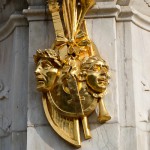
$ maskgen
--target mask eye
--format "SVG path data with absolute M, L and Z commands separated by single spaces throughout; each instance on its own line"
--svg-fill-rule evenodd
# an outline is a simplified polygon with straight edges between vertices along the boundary
M 49 68 L 51 68 L 51 64 L 47 61 L 43 61 L 41 64 L 42 68 L 46 69 L 45 70 Z
M 101 70 L 101 66 L 97 64 L 95 64 L 92 69 L 95 71 L 100 71 Z
M 102 69 L 104 72 L 108 72 L 109 68 L 108 70 L 108 66 L 104 65 L 103 64 Z

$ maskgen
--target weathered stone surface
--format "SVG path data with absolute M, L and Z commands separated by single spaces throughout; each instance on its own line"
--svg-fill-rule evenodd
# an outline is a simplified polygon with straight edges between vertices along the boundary
M 28 138 L 27 136 L 28 142 L 27 149 L 33 149 L 40 150 L 44 149 L 51 150 L 63 150 L 61 149 L 68 150 L 75 150 L 76 148 L 70 145 L 59 137 L 53 130 L 51 127 L 47 126 L 39 126 L 35 127 L 28 127 Z M 91 124 L 92 139 L 88 140 L 84 140 L 83 134 L 82 137 L 82 147 L 78 149 L 81 150 L 92 150 L 90 149 L 99 150 L 108 150 L 106 149 L 117 150 L 118 148 L 118 140 L 115 139 L 118 139 L 118 132 L 119 128 L 118 124 L 107 124 L 99 126 L 100 125 L 95 124 Z
M 8 95 L 5 95 L 5 99 L 0 101 L 0 149 L 5 150 L 20 150 L 20 146 L 18 145 L 22 145 L 22 150 L 25 150 L 26 140 L 27 116 L 27 89 L 28 91 L 27 82 L 28 71 L 27 64 L 28 62 L 26 61 L 28 57 L 28 28 L 26 27 L 19 27 L 15 29 L 15 30 L 9 37 L 0 42 L 0 78 L 2 81 L 4 86 L 2 92 L 6 91 Z
M 133 69 L 132 62 L 133 64 L 132 45 L 132 39 L 131 41 L 132 34 L 131 27 L 131 23 L 126 22 L 124 23 L 118 23 L 117 26 L 117 40 L 118 54 L 117 52 L 118 60 L 118 80 L 119 86 L 118 84 L 119 100 L 119 106 L 120 122 L 121 126 L 135 126 L 135 103 L 134 99 L 133 82 Z
M 136 133 L 135 129 L 136 130 L 135 128 L 131 126 L 132 127 L 125 126 L 127 127 L 121 127 L 120 130 L 120 138 L 119 140 L 120 150 L 137 150 L 137 142 L 136 144 L 137 140 L 136 137 Z

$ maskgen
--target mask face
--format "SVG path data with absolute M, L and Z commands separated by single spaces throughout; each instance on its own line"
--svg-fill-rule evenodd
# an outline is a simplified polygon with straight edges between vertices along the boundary
M 55 81 L 57 75 L 58 69 L 54 68 L 51 63 L 47 60 L 40 60 L 37 65 L 37 67 L 35 71 L 35 73 L 37 81 L 37 89 L 40 91 L 49 91 L 53 85 Z
M 86 78 L 88 86 L 93 90 L 96 92 L 101 93 L 105 91 L 108 84 L 108 78 L 109 80 L 108 71 L 108 66 L 103 63 L 104 62 L 99 61 L 94 64 L 93 65 L 88 71 L 87 74 L 87 78 Z

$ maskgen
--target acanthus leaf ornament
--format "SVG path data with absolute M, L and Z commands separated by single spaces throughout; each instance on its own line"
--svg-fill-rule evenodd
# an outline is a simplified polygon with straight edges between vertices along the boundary
M 99 113 L 98 120 L 103 123 L 111 119 L 110 115 L 106 109 L 103 99 L 108 84 L 109 76 L 108 74 L 109 68 L 105 61 L 100 56 L 96 56 L 96 47 L 92 41 L 89 38 L 84 17 L 88 10 L 95 4 L 95 0 L 63 0 L 62 7 L 63 18 L 61 21 L 60 12 L 60 8 L 59 3 L 55 0 L 48 0 L 48 6 L 51 13 L 55 31 L 56 39 L 54 43 L 52 48 L 43 50 L 37 50 L 37 54 L 33 56 L 37 67 L 36 68 L 35 73 L 37 80 L 37 89 L 43 93 L 43 105 L 46 116 L 50 124 L 55 131 L 64 139 L 77 147 L 81 146 L 79 123 L 80 120 L 82 122 L 85 138 L 86 139 L 92 138 L 89 127 L 87 118 L 95 109 L 99 103 Z

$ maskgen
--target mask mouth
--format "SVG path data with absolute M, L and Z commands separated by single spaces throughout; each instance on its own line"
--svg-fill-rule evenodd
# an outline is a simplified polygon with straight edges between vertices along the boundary
M 101 85 L 105 85 L 104 86 L 108 85 L 108 83 L 107 79 L 103 79 L 105 78 L 101 79 L 97 79 L 97 83 Z
M 88 86 L 96 92 L 101 93 L 105 91 L 108 84 L 108 80 L 107 80 L 106 76 L 101 76 L 99 77 L 95 74 L 91 74 L 87 76 L 87 82 Z
M 37 78 L 37 90 L 41 91 L 45 90 L 46 82 L 47 82 L 45 77 L 42 75 L 38 75 Z
M 45 82 L 41 80 L 37 81 L 37 88 L 45 85 Z
M 46 82 L 47 81 L 45 76 L 44 76 L 40 74 L 41 75 L 37 75 L 36 77 L 38 82 Z

